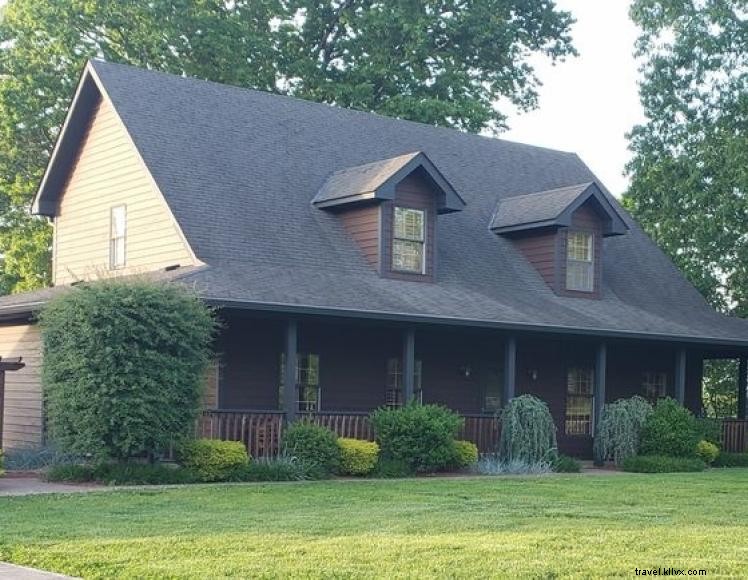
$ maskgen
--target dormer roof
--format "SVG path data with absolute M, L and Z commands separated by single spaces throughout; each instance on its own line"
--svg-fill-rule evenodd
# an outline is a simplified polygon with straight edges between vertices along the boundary
M 342 206 L 348 204 L 374 200 L 394 200 L 396 184 L 415 171 L 421 170 L 426 178 L 431 181 L 437 193 L 437 213 L 446 213 L 463 210 L 465 202 L 425 153 L 417 151 L 335 171 L 325 182 L 312 200 L 313 205 L 321 209 Z
M 595 182 L 587 182 L 570 186 L 503 198 L 498 203 L 489 227 L 494 233 L 501 234 L 552 227 L 567 227 L 571 225 L 572 214 L 582 205 L 591 200 L 603 220 L 603 236 L 624 235 L 629 229 L 620 214 Z

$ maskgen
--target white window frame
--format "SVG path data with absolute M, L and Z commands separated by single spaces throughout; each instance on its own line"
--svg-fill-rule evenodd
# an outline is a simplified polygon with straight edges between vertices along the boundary
M 387 375 L 385 399 L 385 406 L 389 408 L 398 408 L 403 406 L 404 393 L 403 384 L 403 371 L 401 359 L 396 357 L 392 357 L 387 360 Z M 417 402 L 422 403 L 422 380 L 423 368 L 421 359 L 414 359 L 414 398 Z
M 295 392 L 297 412 L 319 412 L 321 408 L 321 399 L 322 391 L 319 378 L 320 372 L 320 355 L 315 353 L 297 353 L 296 377 Z M 279 391 L 279 408 L 284 409 L 285 384 L 284 386 L 285 376 L 284 372 L 285 366 L 285 353 L 280 353 Z M 314 397 L 306 397 L 310 393 L 314 393 Z
M 645 398 L 651 402 L 655 402 L 659 399 L 667 396 L 668 380 L 668 376 L 666 372 L 650 371 L 646 371 L 644 374 L 642 384 L 642 390 Z
M 580 230 L 572 230 L 567 233 L 566 256 L 566 290 L 582 292 L 594 292 L 595 286 L 595 252 L 594 233 Z M 580 256 L 576 251 L 583 245 L 577 245 L 574 241 L 578 236 L 582 236 L 586 237 L 586 247 L 582 253 L 587 255 Z M 586 284 L 579 281 L 586 274 Z M 580 276 L 579 280 L 577 277 L 578 273 Z
M 426 271 L 427 231 L 427 213 L 425 209 L 402 206 L 394 206 L 393 211 L 392 237 L 391 250 L 391 266 L 393 271 L 398 272 L 424 275 Z M 396 249 L 398 242 L 409 244 L 420 244 L 421 252 L 421 257 L 419 269 L 403 267 L 396 264 Z M 412 212 L 421 215 L 421 233 L 409 234 L 406 232 L 401 232 L 398 236 L 398 214 L 402 212 L 405 214 Z
M 110 224 L 109 247 L 109 266 L 110 270 L 116 270 L 126 267 L 127 231 L 127 208 L 125 204 L 114 206 L 110 210 Z M 118 221 L 117 215 L 120 210 L 122 215 L 121 226 L 121 231 L 117 229 Z

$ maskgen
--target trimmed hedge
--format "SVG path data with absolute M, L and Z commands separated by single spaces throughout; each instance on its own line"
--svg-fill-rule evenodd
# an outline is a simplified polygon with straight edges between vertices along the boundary
M 581 464 L 575 459 L 569 456 L 564 455 L 560 455 L 552 462 L 552 468 L 554 472 L 565 473 L 579 473 L 581 470 Z
M 325 478 L 337 472 L 340 466 L 341 454 L 337 441 L 337 435 L 332 431 L 324 427 L 316 425 L 307 421 L 298 421 L 289 427 L 284 434 L 283 442 L 284 454 L 295 457 L 306 465 L 310 476 L 315 479 Z
M 376 465 L 379 454 L 379 447 L 376 442 L 347 438 L 338 438 L 337 442 L 340 449 L 341 456 L 339 473 L 346 475 L 367 475 L 373 471 Z
M 161 451 L 190 438 L 204 385 L 204 373 L 211 356 L 210 348 L 216 325 L 213 313 L 194 292 L 182 286 L 133 279 L 129 280 L 103 280 L 79 285 L 48 303 L 41 312 L 40 324 L 43 347 L 42 375 L 50 438 L 63 452 L 84 455 L 91 454 L 96 460 L 125 459 L 147 455 L 153 457 Z
M 623 462 L 622 469 L 627 472 L 646 473 L 694 472 L 702 471 L 706 468 L 706 464 L 700 459 L 696 458 L 683 457 L 661 456 L 652 455 L 648 456 L 641 455 L 626 458 Z
M 698 457 L 708 465 L 713 464 L 719 454 L 719 447 L 713 443 L 703 440 L 697 444 L 695 452 L 696 456 Z
M 180 456 L 182 465 L 193 472 L 203 481 L 207 482 L 222 481 L 226 480 L 233 471 L 249 464 L 249 458 L 243 443 L 235 441 L 226 441 L 207 439 L 199 439 L 186 443 L 182 448 Z
M 411 403 L 403 407 L 395 409 L 380 408 L 370 415 L 383 458 L 403 462 L 414 472 L 433 472 L 442 470 L 450 466 L 454 459 L 454 440 L 464 420 L 452 411 L 439 405 Z
M 748 453 L 733 453 L 721 452 L 716 459 L 713 464 L 714 467 L 748 467 Z
M 200 477 L 190 470 L 173 466 L 130 463 L 122 464 L 102 464 L 95 466 L 74 464 L 53 466 L 46 472 L 45 477 L 46 481 L 79 483 L 92 482 L 99 482 L 111 485 L 163 485 L 197 483 L 201 481 Z
M 695 457 L 695 449 L 701 437 L 701 429 L 692 413 L 671 398 L 665 398 L 658 401 L 652 413 L 648 416 L 641 433 L 640 455 L 660 455 L 676 457 Z
M 478 448 L 473 442 L 462 440 L 454 440 L 455 464 L 456 467 L 462 469 L 470 467 L 478 461 L 479 455 Z

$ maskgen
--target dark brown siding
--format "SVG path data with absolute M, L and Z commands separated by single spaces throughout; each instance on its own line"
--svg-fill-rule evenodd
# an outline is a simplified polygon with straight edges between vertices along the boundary
M 541 276 L 550 287 L 555 290 L 557 282 L 556 277 L 557 253 L 557 230 L 548 230 L 543 232 L 536 232 L 526 233 L 513 239 L 514 243 L 528 261 L 537 269 Z
M 283 342 L 283 324 L 279 321 L 241 317 L 231 317 L 227 321 L 220 338 L 218 347 L 221 366 L 218 397 L 221 408 L 228 409 L 259 409 L 266 410 L 278 408 L 280 358 Z
M 347 232 L 355 241 L 367 261 L 372 267 L 379 269 L 380 237 L 380 204 L 372 204 L 348 209 L 340 213 L 340 218 Z
M 435 192 L 424 178 L 413 173 L 398 184 L 394 203 L 389 201 L 382 204 L 382 265 L 381 270 L 384 276 L 403 280 L 422 281 L 433 281 L 435 277 L 436 266 L 435 261 L 436 249 L 437 221 Z M 393 228 L 393 218 L 395 205 L 426 210 L 426 271 L 425 275 L 406 273 L 393 271 L 391 267 L 392 255 L 391 257 Z
M 594 292 L 583 292 L 566 290 L 566 245 L 568 228 L 560 228 L 558 239 L 559 247 L 558 285 L 559 293 L 563 295 L 587 298 L 600 298 L 601 294 L 602 272 L 602 261 L 603 243 L 601 218 L 589 201 L 575 211 L 572 217 L 572 229 L 593 233 L 594 271 Z

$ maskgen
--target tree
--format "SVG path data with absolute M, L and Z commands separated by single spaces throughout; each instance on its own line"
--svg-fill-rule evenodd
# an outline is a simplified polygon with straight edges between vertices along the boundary
M 368 0 L 153 0 L 149 2 L 70 0 L 11 0 L 0 13 L 0 252 L 5 257 L 0 274 L 0 290 L 14 292 L 42 286 L 49 282 L 50 229 L 43 220 L 28 217 L 28 205 L 43 172 L 84 62 L 94 57 L 246 87 L 256 88 L 469 131 L 500 130 L 506 118 L 495 105 L 499 98 L 525 110 L 536 106 L 538 80 L 527 58 L 534 53 L 544 54 L 554 61 L 574 53 L 569 34 L 572 17 L 556 8 L 552 0 L 399 0 L 385 3 Z
M 178 285 L 137 280 L 126 281 L 105 280 L 75 287 L 46 305 L 40 317 L 44 355 L 42 373 L 50 438 L 65 451 L 81 454 L 92 454 L 99 459 L 125 459 L 142 454 L 152 455 L 190 436 L 196 420 L 216 323 L 211 310 L 194 293 Z
M 748 312 L 748 24 L 746 0 L 634 0 L 630 16 L 642 29 L 637 45 L 637 55 L 643 59 L 643 79 L 640 92 L 647 120 L 631 132 L 630 141 L 634 156 L 628 167 L 632 184 L 624 199 L 625 205 L 712 305 L 724 312 L 745 317 Z M 729 361 L 706 366 L 705 381 L 706 411 L 720 414 L 736 408 L 735 379 Z
M 631 17 L 643 29 L 637 44 L 637 55 L 644 59 L 641 98 L 647 118 L 646 124 L 635 127 L 629 137 L 634 156 L 628 168 L 632 184 L 624 199 L 626 206 L 710 302 L 723 311 L 748 317 L 748 109 L 748 2 L 741 0 L 636 0 L 631 7 Z

